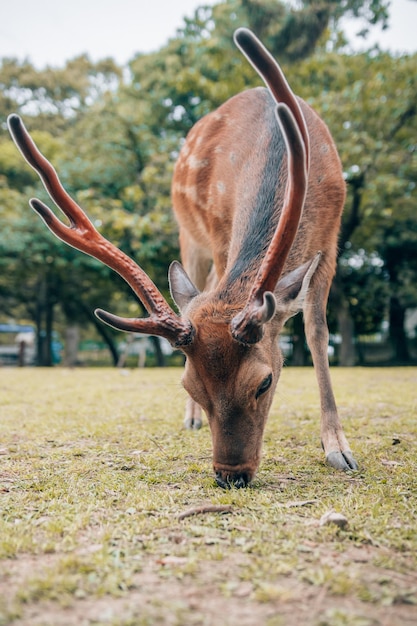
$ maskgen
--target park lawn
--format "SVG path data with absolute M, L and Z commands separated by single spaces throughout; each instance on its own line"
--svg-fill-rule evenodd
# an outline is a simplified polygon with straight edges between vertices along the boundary
M 319 439 L 319 400 L 313 369 L 284 369 L 265 432 L 263 462 L 251 488 L 223 491 L 214 482 L 211 464 L 211 439 L 207 424 L 197 433 L 182 429 L 182 416 L 185 394 L 180 385 L 181 369 L 2 369 L 0 376 L 0 625 L 35 625 L 188 626 L 401 626 L 417 622 L 417 368 L 333 369 L 332 375 L 343 424 L 361 470 L 342 474 L 325 466 Z M 332 510 L 345 516 L 347 525 L 319 524 L 323 515 Z M 222 505 L 226 510 L 179 517 L 182 513 L 208 505 Z

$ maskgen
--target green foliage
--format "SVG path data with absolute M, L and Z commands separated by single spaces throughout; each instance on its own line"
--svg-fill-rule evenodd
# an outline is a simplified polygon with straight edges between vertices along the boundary
M 417 84 L 415 71 L 416 55 L 397 57 L 374 52 L 350 56 L 332 53 L 319 54 L 304 61 L 288 72 L 289 80 L 295 91 L 301 95 L 318 111 L 329 126 L 339 151 L 347 180 L 348 196 L 343 218 L 341 245 L 342 258 L 341 271 L 347 267 L 348 259 L 377 256 L 381 261 L 386 277 L 382 278 L 380 263 L 368 265 L 366 273 L 370 279 L 363 284 L 363 267 L 358 275 L 353 265 L 349 265 L 349 275 L 344 274 L 346 294 L 367 304 L 368 312 L 365 316 L 369 322 L 374 315 L 375 322 L 387 311 L 389 298 L 399 297 L 403 307 L 417 307 L 416 275 L 417 267 L 417 248 L 416 244 L 417 220 L 415 211 L 417 170 L 415 139 L 417 131 Z M 364 310 L 357 319 L 359 328 L 363 328 Z M 356 292 L 362 282 L 359 299 Z
M 370 335 L 380 330 L 383 322 L 387 319 L 388 308 L 389 288 L 388 278 L 382 267 L 383 262 L 379 256 L 375 254 L 368 257 L 363 249 L 352 251 L 347 250 L 339 262 L 339 274 L 344 293 L 349 303 L 350 312 L 354 322 L 356 335 Z
M 414 140 L 416 133 L 416 93 L 415 56 L 396 57 L 376 52 L 350 56 L 326 51 L 326 44 L 337 39 L 338 19 L 344 15 L 364 18 L 370 23 L 387 23 L 386 0 L 301 2 L 293 6 L 272 0 L 228 0 L 209 7 L 199 7 L 194 15 L 160 51 L 131 59 L 129 78 L 111 59 L 93 63 L 85 56 L 69 61 L 64 68 L 37 70 L 28 62 L 4 58 L 0 65 L 0 117 L 19 111 L 40 148 L 54 164 L 64 184 L 106 236 L 137 260 L 167 294 L 167 267 L 173 258 L 178 258 L 176 228 L 170 208 L 170 182 L 177 153 L 188 129 L 202 116 L 242 89 L 260 84 L 259 78 L 233 44 L 232 31 L 240 25 L 252 27 L 282 64 L 294 91 L 310 102 L 328 124 L 339 148 L 349 188 L 341 241 L 345 291 L 359 329 L 376 327 L 394 295 L 404 307 L 416 307 L 417 233 L 415 210 L 417 168 Z M 39 296 L 39 285 L 47 283 L 48 306 L 85 324 L 90 318 L 85 312 L 104 302 L 122 315 L 137 309 L 137 304 L 111 272 L 54 240 L 26 206 L 30 196 L 46 197 L 34 173 L 24 162 L 10 140 L 4 124 L 0 126 L 0 268 L 1 319 L 17 314 L 34 315 L 34 290 Z M 349 260 L 363 254 L 367 259 L 378 258 L 383 264 L 382 269 L 371 263 L 358 272 Z M 378 312 L 372 311 L 378 293 Z
M 72 117 L 89 107 L 94 102 L 102 98 L 105 93 L 116 88 L 121 80 L 122 70 L 110 59 L 104 60 L 97 63 L 92 63 L 87 56 L 83 55 L 67 62 L 64 68 L 47 68 L 39 71 L 27 60 L 22 62 L 12 58 L 5 58 L 1 61 L 0 70 L 0 89 L 1 97 L 0 102 L 1 110 L 17 111 L 37 117 L 39 125 L 47 129 L 52 119 L 58 116 L 62 118 Z

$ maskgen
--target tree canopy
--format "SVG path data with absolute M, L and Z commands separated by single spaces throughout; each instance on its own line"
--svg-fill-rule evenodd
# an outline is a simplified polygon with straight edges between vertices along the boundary
M 227 0 L 210 7 L 201 6 L 166 45 L 153 54 L 137 54 L 124 69 L 109 58 L 94 64 L 85 55 L 69 61 L 63 68 L 36 70 L 28 60 L 4 59 L 0 60 L 0 114 L 3 121 L 9 113 L 19 111 L 43 153 L 55 166 L 65 187 L 88 213 L 102 233 L 135 259 L 167 295 L 167 266 L 178 255 L 177 232 L 170 205 L 170 182 L 175 160 L 185 134 L 198 119 L 241 90 L 260 84 L 258 77 L 233 44 L 232 33 L 237 26 L 251 27 L 281 63 L 293 90 L 311 104 L 329 125 L 342 159 L 348 188 L 348 194 L 341 236 L 338 276 L 338 301 L 344 300 L 358 335 L 377 331 L 383 319 L 390 319 L 398 358 L 408 359 L 404 330 L 405 310 L 417 307 L 416 126 L 416 55 L 398 57 L 374 49 L 362 54 L 346 54 L 338 20 L 347 15 L 385 26 L 389 19 L 389 0 L 356 1 L 309 0 L 287 3 L 270 0 Z M 56 241 L 27 207 L 27 199 L 36 195 L 47 201 L 45 192 L 12 143 L 4 123 L 0 124 L 0 322 L 15 317 L 34 321 L 39 329 L 51 333 L 55 318 L 91 325 L 94 306 L 103 306 L 123 315 L 141 314 L 135 299 L 109 269 Z M 111 330 L 102 330 L 110 344 L 115 341 Z

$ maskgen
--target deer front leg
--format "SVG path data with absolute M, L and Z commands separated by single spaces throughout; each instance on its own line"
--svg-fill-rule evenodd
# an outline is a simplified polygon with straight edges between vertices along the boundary
M 188 397 L 186 403 L 185 415 L 184 420 L 184 428 L 191 430 L 199 430 L 202 426 L 202 410 L 200 406 L 190 397 Z
M 332 388 L 327 350 L 329 336 L 325 312 L 326 298 L 317 298 L 317 293 L 314 300 L 306 303 L 304 314 L 306 337 L 312 356 L 320 393 L 321 411 L 321 440 L 328 464 L 335 469 L 344 470 L 357 470 L 358 466 L 351 451 L 340 421 Z

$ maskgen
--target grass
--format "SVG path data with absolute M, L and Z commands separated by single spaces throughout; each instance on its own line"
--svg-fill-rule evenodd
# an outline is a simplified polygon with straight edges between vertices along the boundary
M 319 442 L 319 401 L 312 369 L 286 369 L 282 374 L 265 434 L 263 462 L 251 489 L 223 491 L 214 484 L 211 467 L 211 440 L 207 424 L 199 433 L 182 430 L 182 415 L 185 395 L 179 384 L 181 370 L 43 369 L 4 369 L 0 373 L 0 625 L 110 624 L 114 626 L 187 625 L 343 626 L 399 625 L 417 622 L 417 453 L 417 369 L 334 369 L 332 375 L 345 430 L 360 466 L 360 472 L 345 474 L 333 471 L 324 465 Z M 230 514 L 209 513 L 178 520 L 180 512 L 206 503 L 233 505 Z M 347 528 L 319 524 L 322 515 L 332 509 L 347 516 Z

